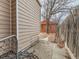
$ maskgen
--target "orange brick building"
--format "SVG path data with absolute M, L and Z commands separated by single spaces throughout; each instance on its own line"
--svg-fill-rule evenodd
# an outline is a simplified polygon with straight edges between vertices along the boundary
M 50 21 L 49 24 L 49 30 L 50 28 L 49 32 L 52 33 L 56 33 L 56 29 L 57 23 L 55 22 Z M 46 32 L 46 20 L 43 20 L 41 23 L 41 32 Z

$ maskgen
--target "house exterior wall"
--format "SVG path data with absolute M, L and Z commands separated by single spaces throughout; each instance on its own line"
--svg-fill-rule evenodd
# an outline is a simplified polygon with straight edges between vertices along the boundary
M 11 22 L 12 27 L 11 31 L 12 29 L 12 34 L 15 35 L 16 35 L 16 0 L 11 0 L 11 18 L 12 24 Z
M 18 35 L 17 33 L 18 47 L 18 52 L 24 49 L 29 47 L 32 43 L 38 40 L 38 35 L 40 31 L 40 23 L 39 19 L 40 13 L 40 7 L 36 1 L 37 0 L 18 0 L 17 5 L 17 12 L 18 10 L 17 15 L 18 13 L 17 18 L 18 18 L 17 21 L 18 22 L 17 25 L 17 31 Z
M 50 23 L 49 28 L 49 32 L 52 33 L 56 33 L 56 29 L 57 23 L 51 22 Z M 46 25 L 47 27 L 46 22 L 45 20 L 41 22 L 41 32 L 46 32 Z
M 56 26 L 58 25 L 54 24 L 51 24 L 50 27 L 50 32 L 52 33 L 56 33 Z
M 10 35 L 10 1 L 8 0 L 0 0 L 0 39 L 4 38 Z
M 10 36 L 10 0 L 0 0 L 0 40 L 6 37 Z M 9 51 L 10 49 L 6 49 L 9 48 L 9 43 L 8 43 L 8 40 L 7 43 L 0 41 L 0 55 L 1 55 L 7 52 L 7 51 Z M 1 47 L 3 47 L 1 48 Z M 4 48 L 2 49 L 2 48 Z
M 16 0 L 11 0 L 11 7 L 10 5 L 11 13 L 11 35 L 15 35 L 16 36 L 17 33 L 16 30 L 17 25 L 16 27 L 17 22 L 15 21 L 17 21 L 16 16 Z M 12 37 L 11 46 L 11 50 L 16 53 L 17 49 L 17 38 L 15 37 L 13 39 Z
M 9 37 L 13 35 L 15 35 L 16 31 L 16 24 L 15 26 L 16 22 L 16 11 L 15 13 L 16 9 L 16 2 L 15 4 L 16 0 L 0 0 L 0 55 L 1 55 L 11 50 L 15 51 L 15 46 L 16 48 L 15 40 L 17 39 L 13 38 L 8 38 L 7 40 L 7 37 Z M 5 39 L 5 40 L 4 41 L 4 39 Z M 11 42 L 11 40 L 12 40 L 12 41 Z
M 41 32 L 46 32 L 46 24 L 42 24 L 41 27 Z
M 18 48 L 18 51 L 20 51 L 25 48 L 26 48 L 31 45 L 33 45 L 31 44 L 38 40 L 38 35 L 40 31 L 40 7 L 38 3 L 37 4 L 36 0 L 0 0 L 0 55 L 1 55 L 11 50 L 15 51 L 17 50 L 16 47 Z M 15 38 L 10 38 L 5 40 L 1 40 L 10 36 L 14 35 L 18 38 L 13 37 Z

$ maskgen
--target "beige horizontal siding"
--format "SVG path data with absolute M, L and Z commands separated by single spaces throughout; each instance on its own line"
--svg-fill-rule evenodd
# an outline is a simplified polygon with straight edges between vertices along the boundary
M 37 0 L 18 0 L 18 25 L 17 23 L 18 27 L 18 31 L 17 29 L 18 33 L 18 36 L 17 34 L 18 38 L 18 52 L 25 48 L 29 48 L 27 47 L 29 46 L 38 39 L 38 36 L 37 35 L 39 34 L 40 28 L 39 30 L 40 25 L 39 21 L 40 13 L 40 7 L 36 1 Z
M 10 36 L 10 1 L 8 0 L 0 0 L 0 40 L 9 36 Z M 9 47 L 10 44 L 8 40 L 1 42 L 0 43 L 0 55 L 1 55 L 9 51 L 10 49 L 10 45 Z M 2 47 L 2 48 L 1 49 L 1 47 Z
M 15 4 L 16 0 L 0 0 L 0 40 L 1 40 L 12 35 L 13 33 L 13 35 L 16 34 L 16 2 Z M 14 52 L 15 51 L 15 47 L 18 46 L 13 43 L 13 45 L 12 43 L 13 41 L 14 43 L 15 39 L 14 37 L 12 42 L 11 42 L 9 38 L 9 41 L 7 38 L 5 41 L 1 41 L 0 44 L 0 55 L 1 55 L 11 50 L 11 48 Z M 11 47 L 11 43 L 12 45 Z M 1 49 L 1 47 L 2 47 L 2 48 Z
M 7 0 L 0 0 L 0 39 L 4 38 L 10 35 L 10 2 Z

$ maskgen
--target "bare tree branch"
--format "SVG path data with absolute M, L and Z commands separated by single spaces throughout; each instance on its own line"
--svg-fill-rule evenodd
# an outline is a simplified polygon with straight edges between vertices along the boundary
M 47 1 L 46 7 L 47 5 L 46 11 L 46 15 L 47 25 L 49 25 L 49 21 L 52 16 L 53 15 L 54 15 L 61 12 L 61 13 L 64 12 L 70 12 L 68 11 L 72 8 L 67 5 L 69 4 L 75 1 L 76 0 L 44 0 Z

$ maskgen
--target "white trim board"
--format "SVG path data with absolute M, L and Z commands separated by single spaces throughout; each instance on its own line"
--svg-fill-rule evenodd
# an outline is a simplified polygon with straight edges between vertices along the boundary
M 71 58 L 72 59 L 76 59 L 76 58 L 68 47 L 66 43 L 65 42 L 65 47 L 67 50 Z

